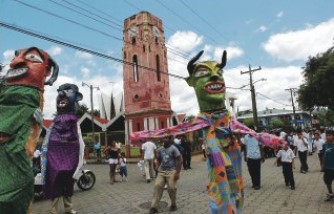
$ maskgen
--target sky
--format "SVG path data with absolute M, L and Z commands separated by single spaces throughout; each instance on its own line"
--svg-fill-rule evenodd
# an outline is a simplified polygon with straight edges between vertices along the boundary
M 186 66 L 189 60 L 201 50 L 205 51 L 200 60 L 213 60 L 220 61 L 223 51 L 227 49 L 227 64 L 223 71 L 228 94 L 237 98 L 235 105 L 238 111 L 251 109 L 251 94 L 249 90 L 249 75 L 239 73 L 249 69 L 249 64 L 252 69 L 262 68 L 252 74 L 256 93 L 257 110 L 263 110 L 267 108 L 292 109 L 290 92 L 284 89 L 299 87 L 304 81 L 302 71 L 308 57 L 323 53 L 334 44 L 334 1 L 330 0 L 285 0 L 275 1 L 259 0 L 255 1 L 243 0 L 228 1 L 224 0 L 211 0 L 207 1 L 195 0 L 73 0 L 0 0 L 0 21 L 82 47 L 106 54 L 115 58 L 122 59 L 123 35 L 123 23 L 125 19 L 141 11 L 147 11 L 163 20 L 166 41 L 169 73 L 188 77 Z M 84 96 L 82 103 L 90 107 L 90 87 L 82 86 L 82 82 L 100 88 L 93 90 L 94 100 L 94 110 L 99 108 L 97 97 L 102 93 L 120 96 L 123 88 L 123 68 L 121 63 L 105 59 L 34 37 L 32 37 L 0 26 L 0 62 L 6 64 L 12 59 L 14 50 L 35 46 L 45 50 L 53 57 L 60 67 L 59 77 L 53 86 L 45 86 L 44 118 L 51 118 L 56 111 L 56 89 L 63 83 L 76 83 Z M 172 108 L 176 112 L 194 116 L 199 111 L 195 94 L 193 88 L 189 87 L 184 80 L 169 76 Z

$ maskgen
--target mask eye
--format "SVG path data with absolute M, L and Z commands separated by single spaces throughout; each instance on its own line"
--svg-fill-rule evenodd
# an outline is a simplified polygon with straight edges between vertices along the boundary
M 30 54 L 32 53 L 28 54 L 25 56 L 25 59 L 33 62 L 37 62 L 42 63 L 43 61 L 40 56 L 36 54 Z
M 196 71 L 194 75 L 196 77 L 202 77 L 207 75 L 208 73 L 209 75 L 209 71 L 205 69 L 200 69 Z

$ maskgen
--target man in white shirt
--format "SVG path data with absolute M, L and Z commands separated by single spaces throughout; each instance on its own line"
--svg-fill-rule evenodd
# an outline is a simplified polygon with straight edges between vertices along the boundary
M 308 150 L 308 146 L 307 139 L 304 137 L 301 129 L 297 129 L 297 135 L 294 139 L 294 147 L 295 145 L 298 152 L 299 159 L 301 163 L 300 173 L 306 173 L 308 170 L 307 158 Z
M 291 190 L 294 190 L 295 188 L 295 183 L 294 179 L 293 172 L 292 168 L 294 168 L 294 160 L 295 156 L 294 152 L 290 149 L 288 143 L 284 144 L 284 148 L 278 151 L 277 156 L 276 163 L 279 157 L 280 159 L 281 157 L 282 168 L 286 186 L 290 186 Z
M 317 152 L 321 168 L 321 171 L 323 171 L 323 155 L 322 151 L 323 145 L 325 142 L 324 140 L 320 138 L 320 132 L 318 131 L 317 130 L 314 134 L 314 144 L 317 150 Z
M 156 146 L 152 141 L 148 140 L 143 144 L 142 145 L 142 157 L 144 160 L 144 166 L 146 178 L 147 183 L 150 183 L 151 179 L 154 177 L 154 173 L 153 162 L 155 156 Z

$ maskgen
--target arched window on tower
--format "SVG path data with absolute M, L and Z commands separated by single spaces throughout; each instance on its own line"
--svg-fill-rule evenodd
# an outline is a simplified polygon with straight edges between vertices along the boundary
M 160 67 L 160 60 L 159 55 L 156 55 L 156 65 L 157 79 L 160 83 L 161 80 L 161 76 Z
M 133 58 L 133 70 L 134 82 L 138 82 L 139 81 L 139 77 L 138 64 L 138 60 L 137 55 L 134 55 Z

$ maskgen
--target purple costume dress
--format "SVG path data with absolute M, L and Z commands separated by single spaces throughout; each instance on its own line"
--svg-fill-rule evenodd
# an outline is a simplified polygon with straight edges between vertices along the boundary
M 79 140 L 77 126 L 77 117 L 75 113 L 72 112 L 70 113 L 57 114 L 53 121 L 53 125 L 51 129 L 48 146 L 47 153 L 46 177 L 44 188 L 45 197 L 49 199 L 53 199 L 61 196 L 65 196 L 69 197 L 73 195 L 74 183 L 73 175 L 78 165 L 79 155 L 79 147 L 80 149 Z

